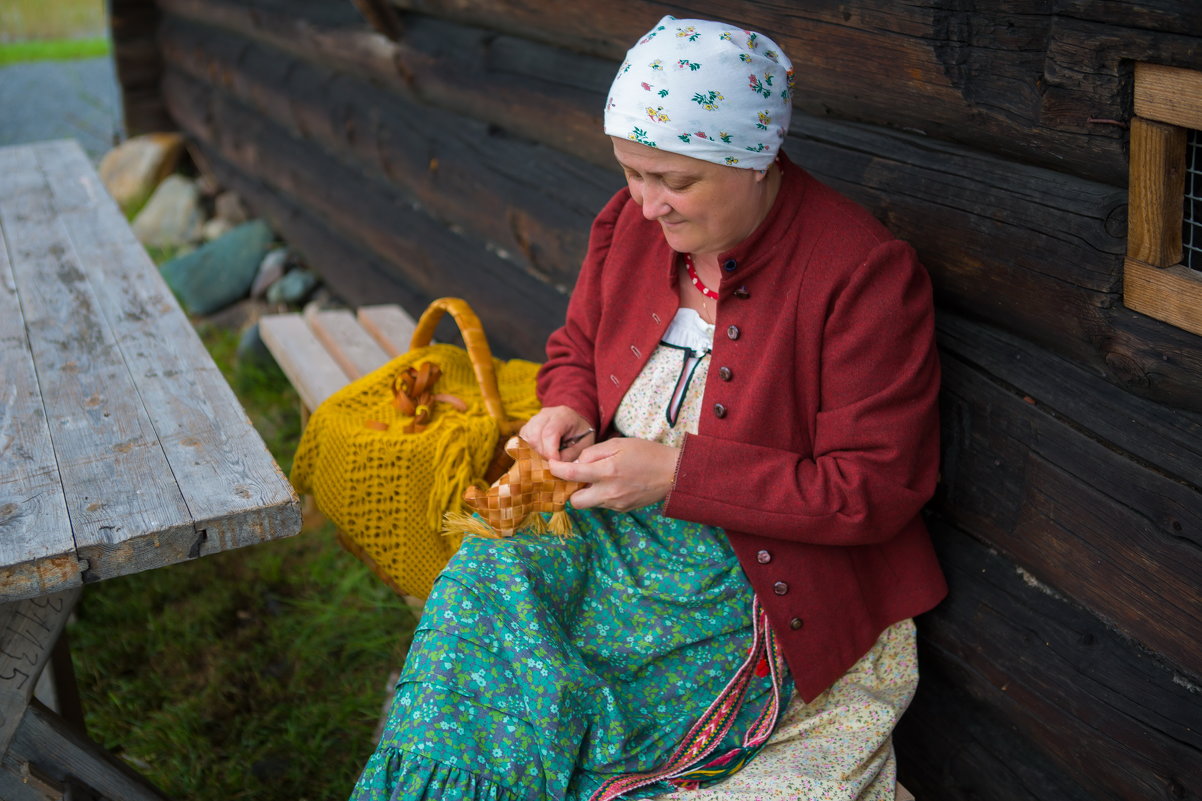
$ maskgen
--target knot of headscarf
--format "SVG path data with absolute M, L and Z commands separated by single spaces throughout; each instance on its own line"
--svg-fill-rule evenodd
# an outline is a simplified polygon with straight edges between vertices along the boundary
M 611 87 L 604 117 L 605 133 L 653 147 L 715 163 L 742 168 L 766 169 L 775 158 L 790 124 L 793 63 L 773 41 L 761 34 L 718 22 L 665 16 L 629 51 Z

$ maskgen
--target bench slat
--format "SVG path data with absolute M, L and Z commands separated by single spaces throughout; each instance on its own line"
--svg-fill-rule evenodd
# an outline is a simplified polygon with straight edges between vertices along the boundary
M 332 357 L 352 380 L 375 370 L 387 362 L 390 357 L 370 334 L 361 326 L 352 312 L 345 309 L 314 311 L 305 315 L 306 321 L 316 336 L 324 345 Z
M 260 321 L 260 333 L 264 341 L 298 393 L 306 409 L 313 410 L 330 395 L 348 383 L 349 377 L 327 351 L 324 346 L 301 316 L 296 314 L 265 315 Z
M 411 339 L 417 322 L 399 306 L 390 304 L 360 307 L 357 316 L 360 324 L 380 345 L 390 358 L 398 356 L 408 351 Z

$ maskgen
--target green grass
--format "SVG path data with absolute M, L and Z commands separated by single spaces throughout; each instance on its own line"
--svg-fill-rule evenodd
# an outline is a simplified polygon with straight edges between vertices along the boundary
M 108 27 L 105 0 L 1 0 L 0 5 L 0 43 L 21 41 L 92 38 L 104 36 Z
M 37 41 L 28 41 L 0 43 L 0 67 L 10 64 L 44 60 L 67 60 L 91 58 L 108 55 L 111 49 L 109 40 L 104 38 L 92 39 Z
M 171 797 L 196 801 L 301 801 L 345 798 L 374 744 L 374 730 L 387 696 L 386 679 L 401 665 L 416 621 L 404 603 L 335 542 L 328 522 L 292 538 L 88 586 L 69 634 L 90 736 L 131 763 Z M 299 435 L 296 396 L 275 364 L 235 363 L 236 333 L 201 324 L 202 337 L 285 471 Z

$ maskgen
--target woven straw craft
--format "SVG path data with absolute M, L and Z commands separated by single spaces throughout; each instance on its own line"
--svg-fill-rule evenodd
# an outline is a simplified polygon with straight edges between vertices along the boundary
M 485 492 L 474 486 L 468 488 L 464 495 L 464 503 L 479 514 L 480 518 L 451 513 L 447 517 L 446 531 L 469 533 L 490 538 L 508 537 L 520 529 L 541 533 L 549 532 L 566 537 L 571 533 L 570 520 L 565 510 L 566 501 L 576 490 L 586 487 L 584 483 L 560 479 L 551 474 L 548 463 L 522 438 L 514 436 L 505 444 L 505 451 L 515 460 L 513 466 Z M 542 514 L 551 514 L 550 520 L 545 520 Z

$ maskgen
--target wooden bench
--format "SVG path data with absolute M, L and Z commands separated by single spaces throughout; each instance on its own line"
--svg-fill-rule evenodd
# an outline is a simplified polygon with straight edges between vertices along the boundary
M 348 310 L 308 311 L 302 313 L 267 315 L 260 320 L 260 333 L 265 343 L 300 396 L 303 410 L 308 414 L 326 398 L 349 382 L 381 366 L 388 360 L 407 351 L 416 321 L 397 305 L 362 306 L 355 314 Z M 899 783 L 896 790 L 895 801 L 915 801 L 915 797 Z M 419 616 L 424 602 L 406 596 L 406 600 Z
M 324 400 L 347 383 L 368 373 L 408 350 L 416 321 L 398 305 L 362 306 L 356 313 L 346 309 L 330 310 L 308 310 L 303 313 L 266 315 L 259 321 L 261 337 L 300 396 L 303 410 L 309 414 Z

